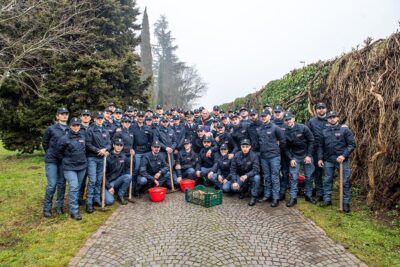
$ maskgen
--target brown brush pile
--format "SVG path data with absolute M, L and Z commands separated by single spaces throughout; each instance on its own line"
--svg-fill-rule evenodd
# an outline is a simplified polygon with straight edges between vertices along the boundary
M 390 208 L 399 208 L 400 204 L 400 33 L 396 33 L 384 40 L 378 40 L 371 44 L 368 39 L 364 48 L 345 55 L 338 59 L 333 61 L 326 82 L 326 88 L 321 97 L 335 110 L 341 114 L 342 121 L 348 125 L 356 137 L 357 147 L 352 157 L 351 167 L 353 183 L 362 184 L 367 190 L 367 204 L 373 208 L 383 207 Z

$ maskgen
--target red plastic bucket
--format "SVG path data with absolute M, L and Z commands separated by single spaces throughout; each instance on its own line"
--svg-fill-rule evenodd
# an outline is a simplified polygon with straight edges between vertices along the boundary
M 298 183 L 304 183 L 305 179 L 305 177 L 301 175 L 299 175 L 298 178 Z
M 160 202 L 164 201 L 166 195 L 167 189 L 168 188 L 160 187 L 156 187 L 148 189 L 149 195 L 152 202 Z
M 180 187 L 182 192 L 185 192 L 186 188 L 192 189 L 194 188 L 196 183 L 195 180 L 188 179 L 184 179 L 180 181 Z

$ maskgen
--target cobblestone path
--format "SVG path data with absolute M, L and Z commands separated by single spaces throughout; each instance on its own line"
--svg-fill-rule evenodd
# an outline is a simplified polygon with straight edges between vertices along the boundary
M 147 195 L 135 203 L 120 207 L 98 231 L 89 239 L 85 245 L 71 261 L 69 266 L 257 266 L 366 266 L 361 262 L 339 245 L 326 236 L 323 231 L 294 208 L 287 208 L 281 203 L 280 207 L 274 209 L 269 207 L 269 203 L 259 203 L 252 208 L 247 205 L 248 199 L 240 200 L 235 197 L 224 196 L 224 204 L 215 207 L 207 208 L 184 202 L 184 193 L 178 193 L 168 194 L 165 201 L 161 203 L 151 203 Z

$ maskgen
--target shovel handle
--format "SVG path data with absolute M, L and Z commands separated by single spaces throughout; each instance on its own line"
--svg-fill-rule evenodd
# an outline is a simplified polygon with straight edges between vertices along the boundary
M 339 168 L 340 184 L 340 211 L 343 211 L 343 163 L 340 163 Z

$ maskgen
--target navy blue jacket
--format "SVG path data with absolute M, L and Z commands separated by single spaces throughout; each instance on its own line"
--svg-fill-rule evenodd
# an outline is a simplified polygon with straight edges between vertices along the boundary
M 302 124 L 295 123 L 295 125 L 291 128 L 288 127 L 285 132 L 286 142 L 286 148 L 285 150 L 287 158 L 291 160 L 298 159 L 302 159 L 307 156 L 312 157 L 313 150 L 314 138 L 309 128 Z
M 198 162 L 196 167 L 196 171 L 200 171 L 201 169 L 201 167 L 208 168 L 212 168 L 214 164 L 214 162 L 217 156 L 217 154 L 216 152 L 212 152 L 211 157 L 206 157 L 206 153 L 210 150 L 212 150 L 212 148 L 207 148 L 203 147 L 200 151 L 198 155 Z
M 112 150 L 111 149 L 111 144 L 109 132 L 103 127 L 100 127 L 95 124 L 88 128 L 88 129 L 86 133 L 86 147 L 87 157 L 103 157 L 97 155 L 99 150 L 103 149 L 104 148 L 108 151 Z
M 258 138 L 260 150 L 260 157 L 267 159 L 280 156 L 280 150 L 284 151 L 286 141 L 284 134 L 278 126 L 271 122 L 262 125 L 258 132 Z
M 159 153 L 157 154 L 153 154 L 152 152 L 148 152 L 142 156 L 140 163 L 140 175 L 143 176 L 152 181 L 154 181 L 154 175 L 159 172 L 161 172 L 161 175 L 165 175 L 168 171 L 168 165 L 165 160 L 163 156 Z
M 311 118 L 307 124 L 306 123 L 307 126 L 311 131 L 314 137 L 314 153 L 317 153 L 318 145 L 320 142 L 320 140 L 323 130 L 330 127 L 329 123 L 327 122 L 327 118 L 325 117 L 322 118 L 318 116 Z
M 215 157 L 214 165 L 212 171 L 212 172 L 217 173 L 223 177 L 225 179 L 230 180 L 230 170 L 232 159 L 229 159 L 228 155 L 223 156 L 219 154 L 218 153 L 216 159 Z
M 68 134 L 69 130 L 68 126 L 64 125 L 62 127 L 59 123 L 55 123 L 47 128 L 45 132 L 43 137 L 42 146 L 46 154 L 45 155 L 45 162 L 48 163 L 60 163 L 60 161 L 57 157 L 57 147 L 59 139 L 63 136 L 67 134 Z
M 121 138 L 123 141 L 124 145 L 123 150 L 122 152 L 129 157 L 130 153 L 130 149 L 134 148 L 133 147 L 133 134 L 130 130 L 128 127 L 128 129 L 124 128 L 120 128 L 120 131 L 116 131 L 114 134 L 113 139 L 117 138 Z
M 206 136 L 205 134 L 201 139 L 196 133 L 196 135 L 193 141 L 192 142 L 192 149 L 198 154 L 204 146 L 203 145 L 203 141 Z M 211 136 L 211 143 L 212 151 L 214 152 L 218 152 L 218 145 L 215 140 Z
M 68 134 L 61 137 L 58 143 L 57 150 L 57 157 L 62 163 L 62 167 L 64 171 L 79 171 L 87 168 L 86 147 L 85 140 L 85 136 L 82 132 L 74 133 L 71 130 Z
M 192 125 L 190 125 L 187 123 L 184 124 L 185 130 L 185 139 L 191 140 L 190 141 L 192 144 L 193 142 L 193 141 L 197 135 L 196 131 L 197 129 L 197 124 L 193 122 Z
M 103 123 L 103 127 L 108 131 L 110 138 L 111 141 L 112 139 L 116 129 L 117 128 L 115 124 L 108 121 L 104 121 Z
M 153 133 L 152 129 L 148 126 L 145 125 L 140 127 L 139 125 L 136 125 L 130 128 L 133 135 L 133 148 L 135 151 L 135 153 L 142 154 L 146 153 L 150 151 L 151 144 L 153 141 Z
M 119 177 L 126 174 L 129 174 L 130 168 L 130 158 L 126 157 L 126 156 L 121 150 L 121 153 L 117 154 L 112 151 L 106 160 L 106 183 L 105 188 L 106 186 L 107 190 L 111 188 L 110 182 L 111 182 L 115 180 Z
M 166 127 L 160 126 L 155 132 L 154 136 L 154 140 L 158 140 L 160 143 L 161 147 L 161 151 L 163 151 L 165 152 L 167 147 L 169 147 L 173 149 L 174 150 L 175 149 L 177 145 L 176 138 L 174 131 L 170 127 Z
M 248 179 L 254 177 L 255 175 L 259 175 L 260 169 L 258 156 L 254 152 L 250 150 L 246 155 L 241 151 L 236 154 L 233 159 L 231 165 L 230 172 L 231 178 L 234 182 L 238 182 L 240 180 L 240 176 L 247 175 Z
M 347 159 L 356 147 L 356 143 L 353 135 L 350 129 L 342 127 L 338 124 L 323 130 L 318 147 L 318 159 L 330 162 L 336 162 L 337 157 L 342 155 Z
M 245 125 L 247 124 L 241 124 L 237 125 L 232 125 L 232 127 L 230 130 L 232 137 L 237 144 L 240 145 L 240 142 L 244 139 L 249 139 L 249 136 L 247 127 Z
M 262 123 L 261 121 L 257 119 L 256 121 L 251 121 L 251 123 L 249 127 L 248 128 L 248 133 L 250 141 L 252 146 L 252 150 L 256 152 L 259 152 L 259 144 L 257 134 L 258 129 L 260 129 L 262 125 Z
M 185 129 L 184 125 L 180 124 L 176 126 L 174 125 L 171 126 L 175 134 L 176 138 L 176 149 L 181 150 L 183 149 L 183 144 L 185 137 Z
M 182 177 L 182 170 L 185 170 L 191 168 L 196 169 L 198 161 L 198 155 L 192 150 L 189 152 L 184 151 L 186 150 L 180 150 L 178 154 L 176 160 L 176 164 L 180 164 L 181 166 L 181 170 L 177 170 L 177 175 L 178 177 Z
M 215 139 L 218 146 L 218 148 L 220 148 L 222 144 L 226 144 L 228 147 L 228 151 L 233 154 L 237 153 L 239 149 L 237 144 L 232 137 L 230 133 L 226 132 L 225 132 L 221 135 L 217 134 L 219 141 L 217 141 L 217 138 Z

